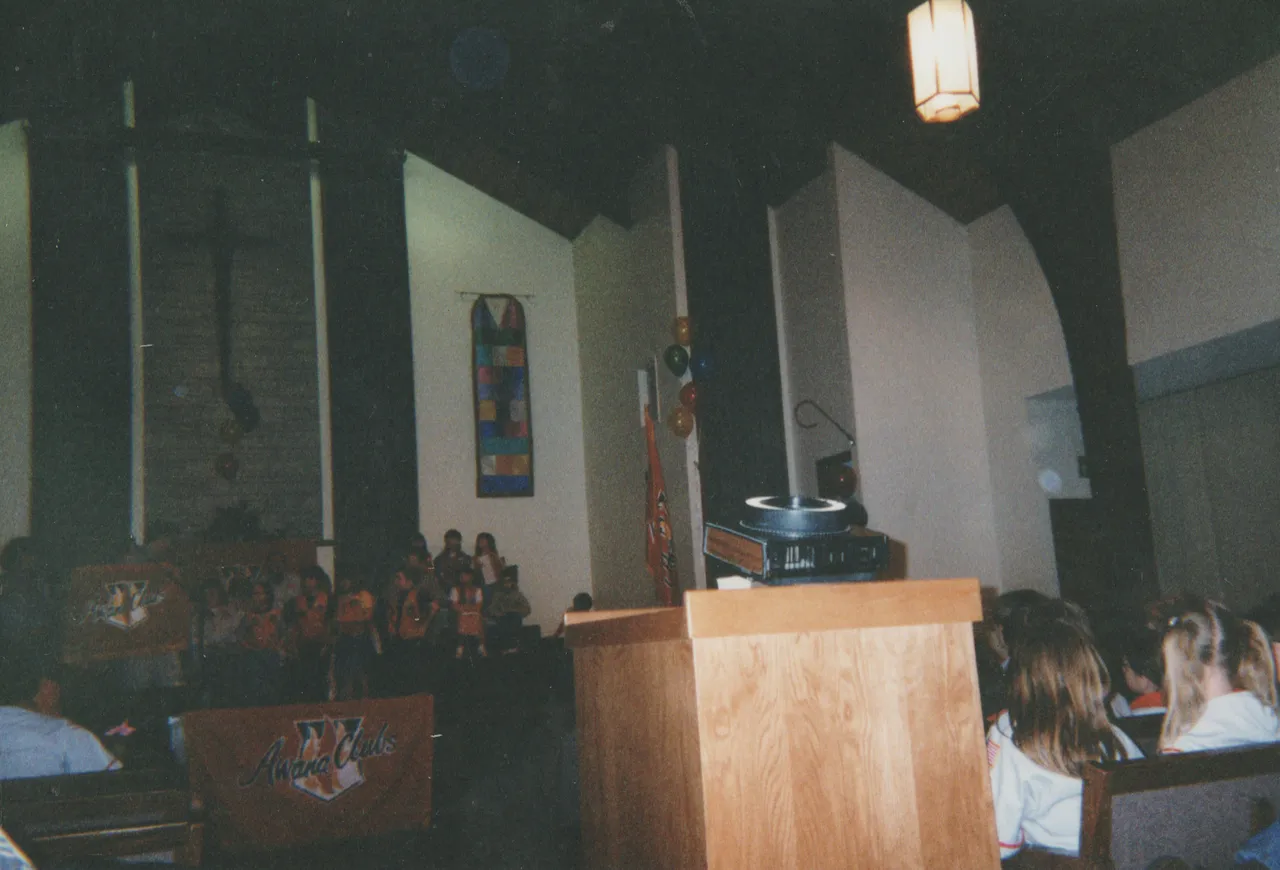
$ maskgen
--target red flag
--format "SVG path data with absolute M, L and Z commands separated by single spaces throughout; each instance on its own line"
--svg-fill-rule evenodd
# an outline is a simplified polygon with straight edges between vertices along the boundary
M 673 543 L 673 538 L 664 479 L 656 440 L 655 427 L 649 406 L 645 407 L 645 422 L 649 469 L 647 474 L 648 490 L 646 509 L 646 559 L 649 572 L 654 581 L 657 598 L 662 605 L 671 606 L 679 603 L 679 587 Z

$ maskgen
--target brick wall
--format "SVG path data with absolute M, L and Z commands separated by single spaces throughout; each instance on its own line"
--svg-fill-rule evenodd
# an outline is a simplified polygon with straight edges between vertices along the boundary
M 308 170 L 304 163 L 220 155 L 164 153 L 139 158 L 145 340 L 148 345 L 145 370 L 147 517 L 177 522 L 184 533 L 199 533 L 209 526 L 217 509 L 244 501 L 260 515 L 264 529 L 306 536 L 320 534 L 320 477 L 314 311 Z M 224 189 L 232 230 L 253 240 L 236 246 L 232 276 L 232 377 L 249 388 L 263 417 L 260 426 L 232 449 L 220 439 L 220 426 L 231 417 L 220 393 L 214 272 L 209 243 L 192 237 L 207 232 L 213 219 L 213 193 Z M 241 464 L 237 478 L 229 483 L 215 472 L 215 456 L 230 449 Z

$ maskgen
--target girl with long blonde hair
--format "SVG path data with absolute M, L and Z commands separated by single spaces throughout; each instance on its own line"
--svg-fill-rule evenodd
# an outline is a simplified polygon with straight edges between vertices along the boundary
M 1196 597 L 1185 597 L 1174 602 L 1163 636 L 1164 680 L 1168 708 L 1159 744 L 1161 753 L 1200 751 L 1280 741 L 1280 719 L 1277 707 L 1276 666 L 1267 634 L 1256 623 L 1239 618 L 1221 604 Z
M 1091 761 L 1116 761 L 1143 757 L 1136 744 L 1108 722 L 1105 701 L 1110 689 L 1109 673 L 1078 610 L 1063 602 L 1053 602 L 1038 609 L 1011 654 L 1009 706 L 988 733 L 988 755 L 1001 855 L 1007 858 L 1025 845 L 1075 855 L 1079 848 L 1084 767 Z

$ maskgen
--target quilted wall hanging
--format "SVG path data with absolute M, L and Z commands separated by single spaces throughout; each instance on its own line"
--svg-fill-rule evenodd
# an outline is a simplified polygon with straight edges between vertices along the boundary
M 534 494 L 533 443 L 525 319 L 521 303 L 510 295 L 486 295 L 479 298 L 471 309 L 472 349 L 478 497 L 528 497 Z

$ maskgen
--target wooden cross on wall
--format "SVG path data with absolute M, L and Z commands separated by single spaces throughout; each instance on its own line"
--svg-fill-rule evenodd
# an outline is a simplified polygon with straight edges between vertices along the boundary
M 261 416 L 247 387 L 235 380 L 233 372 L 233 307 L 232 284 L 234 257 L 237 250 L 264 247 L 271 244 L 269 240 L 237 233 L 231 223 L 225 188 L 216 188 L 212 197 L 212 217 L 207 231 L 196 233 L 166 233 L 169 238 L 183 243 L 208 245 L 211 254 L 215 283 L 215 307 L 221 395 L 244 432 L 251 432 L 260 422 Z

